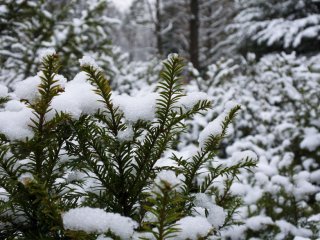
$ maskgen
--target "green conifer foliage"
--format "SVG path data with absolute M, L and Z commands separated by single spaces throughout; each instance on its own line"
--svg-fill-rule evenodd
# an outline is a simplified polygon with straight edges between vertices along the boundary
M 66 184 L 58 181 L 64 175 L 65 165 L 61 160 L 61 154 L 65 141 L 68 137 L 68 132 L 67 122 L 69 118 L 66 114 L 57 114 L 50 119 L 47 114 L 51 111 L 50 104 L 53 98 L 59 94 L 62 90 L 57 83 L 56 75 L 60 65 L 59 64 L 57 55 L 53 54 L 44 57 L 41 69 L 42 70 L 41 81 L 39 88 L 40 97 L 33 101 L 25 100 L 33 114 L 31 128 L 33 133 L 33 137 L 22 141 L 10 141 L 3 134 L 1 138 L 0 155 L 0 186 L 5 191 L 1 193 L 0 208 L 0 221 L 4 226 L 0 231 L 0 235 L 2 239 L 16 239 L 15 237 L 23 237 L 23 239 L 60 239 L 60 232 L 63 228 L 62 224 L 61 213 L 76 202 L 76 197 L 69 198 L 68 189 L 64 188 Z
M 162 167 L 156 164 L 166 151 L 174 148 L 177 137 L 186 131 L 185 120 L 193 118 L 195 114 L 202 114 L 211 107 L 211 100 L 194 100 L 192 106 L 187 107 L 180 102 L 186 95 L 182 87 L 183 60 L 178 55 L 172 55 L 164 62 L 158 85 L 154 119 L 139 119 L 135 121 L 128 119 L 122 108 L 114 102 L 114 96 L 108 81 L 100 67 L 90 58 L 80 60 L 81 66 L 100 101 L 102 107 L 93 114 L 83 114 L 76 119 L 65 113 L 56 111 L 50 104 L 65 90 L 60 86 L 57 73 L 59 69 L 58 56 L 50 49 L 42 58 L 42 65 L 40 75 L 41 82 L 38 88 L 39 94 L 36 99 L 23 100 L 32 111 L 31 125 L 32 136 L 21 141 L 13 140 L 1 134 L 0 161 L 0 187 L 1 191 L 0 210 L 0 236 L 5 239 L 13 239 L 21 237 L 27 239 L 95 239 L 102 230 L 99 226 L 97 231 L 80 226 L 81 222 L 74 227 L 73 219 L 69 217 L 72 211 L 80 213 L 81 211 L 98 212 L 133 224 L 136 233 L 142 238 L 150 239 L 148 233 L 158 240 L 174 238 L 184 233 L 182 223 L 191 220 L 197 220 L 196 206 L 205 208 L 206 215 L 198 218 L 205 222 L 207 229 L 198 232 L 202 238 L 206 238 L 217 233 L 219 229 L 231 223 L 234 212 L 240 200 L 230 195 L 230 187 L 240 169 L 254 167 L 256 159 L 251 156 L 231 164 L 213 165 L 213 160 L 226 133 L 228 126 L 240 109 L 238 105 L 227 108 L 218 126 L 219 131 L 204 137 L 197 152 L 189 159 L 172 156 L 173 165 Z M 103 231 L 103 235 L 119 239 L 126 239 L 125 235 L 110 226 Z M 212 184 L 219 177 L 223 180 L 222 191 Z M 213 211 L 220 211 L 220 224 L 212 217 Z M 68 177 L 70 173 L 82 173 L 83 179 Z M 226 210 L 225 218 L 222 207 Z
M 90 65 L 82 67 L 89 77 L 89 81 L 96 87 L 96 92 L 101 98 L 105 108 L 92 116 L 84 116 L 74 123 L 73 128 L 75 133 L 74 140 L 80 144 L 69 143 L 70 150 L 77 160 L 75 162 L 89 175 L 93 175 L 98 183 L 95 192 L 86 192 L 84 205 L 99 207 L 111 212 L 116 212 L 122 215 L 131 217 L 145 226 L 156 226 L 157 230 L 150 230 L 157 239 L 165 239 L 165 236 L 174 236 L 176 229 L 174 223 L 177 219 L 190 214 L 193 203 L 192 194 L 201 192 L 213 194 L 212 183 L 218 176 L 229 175 L 234 178 L 240 168 L 254 167 L 255 162 L 251 159 L 246 159 L 242 163 L 228 168 L 221 165 L 217 168 L 211 167 L 202 184 L 197 184 L 197 178 L 200 170 L 210 162 L 217 152 L 220 142 L 225 136 L 227 127 L 241 107 L 236 106 L 229 111 L 222 124 L 223 130 L 218 136 L 211 136 L 206 143 L 192 159 L 180 159 L 174 156 L 172 159 L 179 165 L 173 169 L 176 174 L 184 175 L 183 192 L 170 192 L 170 188 L 160 188 L 160 192 L 149 195 L 158 172 L 167 169 L 156 166 L 157 161 L 163 156 L 164 152 L 172 147 L 177 136 L 186 130 L 184 120 L 192 118 L 195 114 L 199 114 L 211 107 L 211 102 L 207 100 L 199 101 L 190 109 L 186 111 L 180 106 L 178 106 L 178 102 L 184 95 L 181 83 L 181 73 L 183 69 L 182 59 L 176 56 L 172 56 L 164 63 L 164 68 L 160 74 L 161 80 L 158 85 L 159 96 L 156 106 L 156 118 L 152 121 L 144 121 L 140 120 L 129 126 L 126 122 L 121 111 L 113 104 L 109 85 L 100 69 Z M 144 218 L 148 211 L 157 216 L 158 221 L 152 223 L 144 222 Z M 119 132 L 128 130 L 132 128 L 132 137 L 126 140 L 119 139 Z M 172 207 L 175 201 L 172 196 L 181 201 L 180 206 Z M 224 206 L 228 190 L 226 186 L 225 198 L 221 198 L 220 204 Z M 149 200 L 145 201 L 147 195 Z

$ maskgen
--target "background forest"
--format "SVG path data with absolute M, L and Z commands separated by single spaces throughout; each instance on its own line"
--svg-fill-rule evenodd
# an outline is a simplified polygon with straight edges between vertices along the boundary
M 320 239 L 320 0 L 135 0 L 119 9 L 121 0 L 0 0 L 0 239 L 238 239 Z

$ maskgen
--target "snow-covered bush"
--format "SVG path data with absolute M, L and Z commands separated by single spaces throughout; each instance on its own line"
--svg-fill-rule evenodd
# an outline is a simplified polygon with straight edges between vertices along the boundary
M 51 47 L 56 49 L 64 55 L 61 64 L 67 68 L 61 70 L 65 77 L 70 78 L 74 76 L 78 70 L 77 61 L 83 55 L 88 54 L 95 57 L 103 68 L 108 71 L 108 76 L 113 77 L 118 75 L 123 62 L 126 62 L 126 55 L 121 52 L 119 48 L 111 45 L 111 32 L 114 26 L 119 24 L 119 20 L 114 18 L 107 17 L 109 14 L 106 0 L 93 0 L 85 1 L 81 0 L 69 1 L 41 1 L 35 0 L 17 1 L 6 0 L 0 2 L 0 81 L 7 85 L 24 79 L 36 73 L 40 63 L 38 56 L 42 50 Z
M 319 236 L 319 205 L 320 177 L 319 173 L 320 145 L 319 137 L 320 129 L 320 84 L 319 55 L 312 57 L 299 57 L 294 54 L 273 54 L 263 57 L 257 62 L 254 55 L 250 54 L 247 59 L 239 65 L 210 65 L 207 80 L 198 79 L 188 91 L 196 91 L 200 82 L 201 89 L 207 89 L 207 93 L 215 100 L 216 106 L 204 116 L 197 116 L 195 121 L 189 122 L 193 130 L 190 135 L 183 135 L 189 139 L 181 141 L 180 148 L 184 149 L 191 142 L 195 142 L 197 133 L 219 114 L 220 106 L 234 98 L 246 109 L 240 113 L 239 120 L 235 122 L 230 132 L 230 138 L 224 152 L 219 157 L 223 159 L 230 159 L 234 153 L 245 149 L 249 149 L 257 153 L 259 158 L 258 166 L 253 173 L 244 173 L 239 175 L 240 181 L 235 183 L 231 186 L 231 192 L 242 197 L 246 206 L 240 209 L 240 220 L 246 224 L 238 227 L 234 226 L 222 234 L 233 239 L 246 239 L 252 237 L 259 237 L 263 239 L 289 239 L 295 236 L 315 238 Z
M 0 234 L 1 238 L 54 239 L 136 239 L 142 238 L 149 239 L 204 239 L 217 234 L 224 227 L 232 223 L 235 209 L 239 206 L 239 198 L 230 196 L 230 187 L 240 170 L 254 167 L 257 159 L 256 155 L 250 151 L 239 152 L 229 161 L 212 162 L 218 151 L 219 145 L 226 135 L 228 127 L 241 107 L 229 101 L 220 116 L 206 127 L 199 137 L 199 145 L 187 154 L 177 151 L 169 157 L 164 159 L 176 144 L 176 139 L 186 130 L 185 121 L 211 108 L 211 101 L 205 93 L 186 94 L 181 86 L 182 59 L 176 55 L 171 55 L 164 62 L 156 92 L 132 96 L 113 93 L 101 68 L 91 57 L 86 56 L 79 60 L 82 70 L 72 81 L 67 82 L 63 76 L 58 74 L 59 64 L 57 55 L 53 49 L 43 52 L 41 57 L 42 63 L 41 71 L 35 77 L 30 77 L 16 84 L 14 91 L 9 93 L 6 87 L 0 87 L 1 110 L 0 115 Z
M 229 31 L 234 31 L 230 38 L 230 42 L 237 43 L 238 47 L 242 52 L 246 52 L 250 51 L 263 54 L 275 51 L 296 51 L 301 53 L 312 52 L 310 53 L 318 52 L 320 26 L 320 5 L 319 1 L 309 0 L 237 0 L 238 12 L 234 19 L 234 23 L 229 25 Z
M 133 61 L 126 65 L 122 67 L 120 74 L 117 75 L 113 81 L 112 84 L 114 91 L 121 94 L 125 93 L 133 95 L 137 94 L 143 90 L 145 92 L 152 92 L 156 87 L 156 85 L 159 80 L 159 74 L 162 68 L 162 66 L 158 59 L 155 58 L 147 62 L 139 61 Z

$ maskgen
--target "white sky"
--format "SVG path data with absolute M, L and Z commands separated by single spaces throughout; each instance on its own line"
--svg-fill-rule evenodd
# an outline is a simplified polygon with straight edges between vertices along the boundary
M 116 6 L 120 11 L 124 11 L 128 9 L 130 6 L 133 0 L 112 0 Z

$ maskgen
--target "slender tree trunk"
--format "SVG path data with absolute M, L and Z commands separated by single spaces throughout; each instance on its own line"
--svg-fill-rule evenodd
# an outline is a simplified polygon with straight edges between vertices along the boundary
M 158 54 L 161 55 L 163 54 L 162 39 L 161 30 L 162 32 L 161 21 L 161 13 L 160 4 L 160 0 L 156 0 L 156 20 L 155 27 L 156 29 L 157 45 Z
M 195 68 L 199 69 L 199 20 L 199 0 L 190 0 L 190 7 L 191 15 L 189 23 L 190 33 L 190 39 L 189 50 L 190 60 Z

